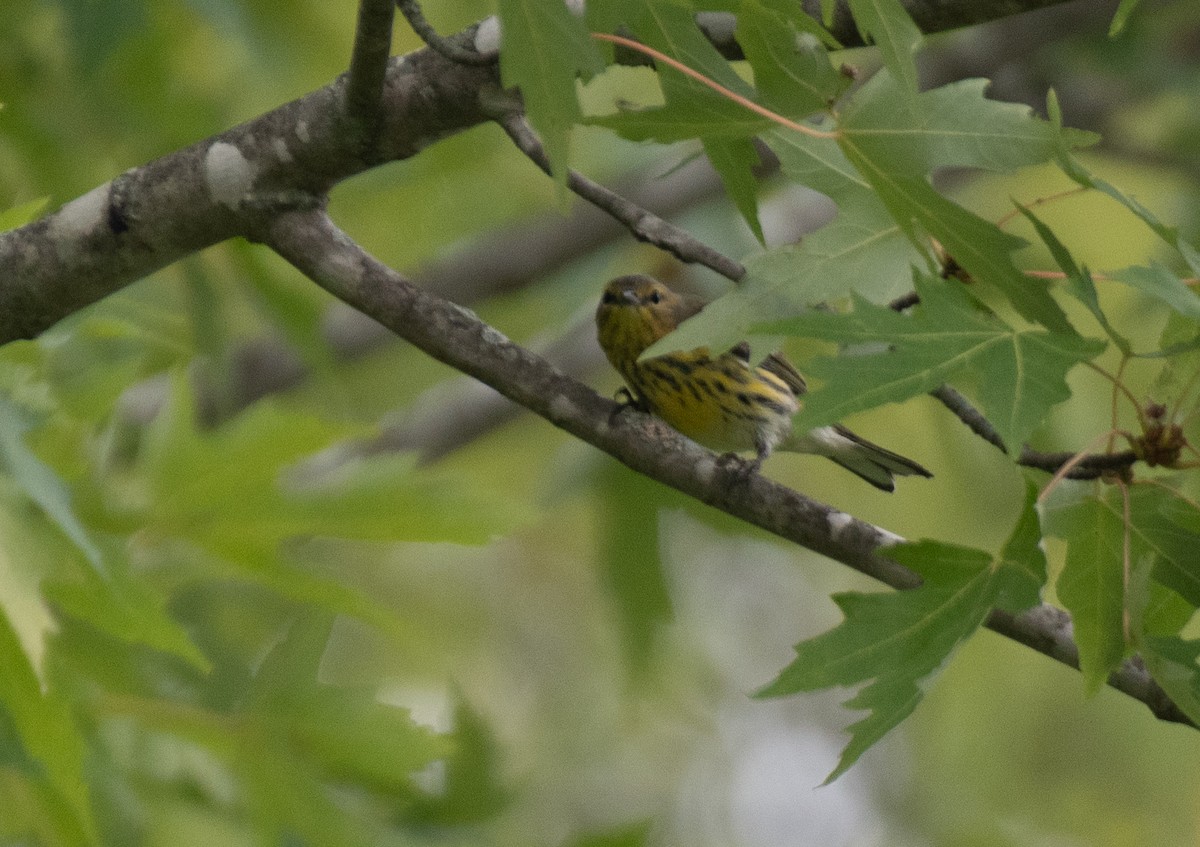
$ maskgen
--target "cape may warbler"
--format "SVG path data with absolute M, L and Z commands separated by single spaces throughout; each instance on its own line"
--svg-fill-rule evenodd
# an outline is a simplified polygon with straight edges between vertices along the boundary
M 861 438 L 840 425 L 822 427 L 800 435 L 792 432 L 792 417 L 798 410 L 807 384 L 786 358 L 774 353 L 757 366 L 751 364 L 749 346 L 743 343 L 724 354 L 713 358 L 706 347 L 638 362 L 638 357 L 650 345 L 703 308 L 702 302 L 681 296 L 656 279 L 643 275 L 626 275 L 613 280 L 606 287 L 596 315 L 599 343 L 641 404 L 682 433 L 715 450 L 755 451 L 758 465 L 775 449 L 826 456 L 882 490 L 893 491 L 893 476 L 932 476 L 923 466 Z

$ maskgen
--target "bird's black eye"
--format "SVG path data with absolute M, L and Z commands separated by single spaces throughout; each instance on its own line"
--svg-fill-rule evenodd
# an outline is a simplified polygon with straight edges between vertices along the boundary
M 616 295 L 610 291 L 605 291 L 602 298 L 602 303 L 607 304 L 612 304 L 616 303 L 617 299 Z
M 656 290 L 651 292 L 648 299 L 653 304 L 658 304 L 661 300 L 661 294 Z

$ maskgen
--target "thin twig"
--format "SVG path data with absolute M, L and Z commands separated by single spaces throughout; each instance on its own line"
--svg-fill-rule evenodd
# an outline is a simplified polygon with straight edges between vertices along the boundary
M 681 229 L 573 170 L 567 172 L 567 185 L 570 190 L 601 209 L 626 226 L 637 240 L 652 244 L 670 253 L 683 262 L 701 264 L 735 282 L 740 280 L 746 273 L 744 266 L 698 240 Z M 522 113 L 511 108 L 499 108 L 495 118 L 519 149 L 547 174 L 551 173 L 548 159 L 540 141 Z
M 345 112 L 354 127 L 364 159 L 369 161 L 375 158 L 371 153 L 382 123 L 381 104 L 388 59 L 390 55 L 394 12 L 393 0 L 360 0 L 355 37 L 346 86 Z
M 974 433 L 1006 454 L 1008 449 L 999 433 L 981 412 L 977 409 L 959 392 L 947 384 L 943 384 L 928 394 L 941 402 Z
M 1132 451 L 1128 450 L 1114 453 L 1096 453 L 1082 455 L 1072 466 L 1066 475 L 1067 479 L 1078 480 L 1098 479 L 1108 474 L 1119 474 L 1129 469 L 1140 458 Z M 1052 473 L 1056 473 L 1077 458 L 1078 454 L 1064 451 L 1047 453 L 1024 447 L 1017 461 L 1019 465 Z
M 1017 464 L 1053 474 L 1058 473 L 1066 467 L 1065 477 L 1074 480 L 1096 479 L 1110 473 L 1126 471 L 1139 459 L 1132 451 L 1097 454 L 1062 452 L 1045 453 L 1024 446 L 1017 460 Z M 1007 454 L 1007 446 L 990 421 L 960 393 L 948 385 L 943 385 L 928 393 L 941 402 L 974 433 Z
M 415 33 L 432 49 L 446 58 L 457 63 L 478 66 L 494 64 L 498 59 L 498 54 L 487 54 L 468 49 L 438 34 L 426 18 L 416 0 L 396 0 L 396 4 Z

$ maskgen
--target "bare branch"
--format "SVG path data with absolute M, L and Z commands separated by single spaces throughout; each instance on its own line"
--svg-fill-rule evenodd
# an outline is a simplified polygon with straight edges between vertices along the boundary
M 374 318 L 431 356 L 478 379 L 566 431 L 608 453 L 632 469 L 736 517 L 842 563 L 900 590 L 919 586 L 920 577 L 886 557 L 886 547 L 903 539 L 756 474 L 746 476 L 741 468 L 688 440 L 656 418 L 619 406 L 564 375 L 478 319 L 473 313 L 416 287 L 364 251 L 319 210 L 289 211 L 268 222 L 261 238 L 298 269 L 333 294 Z M 1078 654 L 1065 612 L 1042 606 L 1019 616 L 993 611 L 987 626 L 1072 667 L 1078 667 Z M 1109 680 L 1113 687 L 1145 703 L 1160 718 L 1191 724 L 1136 660 L 1125 661 Z
M 230 130 L 134 169 L 70 202 L 56 212 L 29 225 L 0 234 L 0 343 L 33 337 L 63 317 L 187 255 L 250 230 L 252 221 L 282 207 L 316 203 L 334 183 L 366 169 L 355 139 L 345 133 L 345 76 L 325 87 Z M 499 86 L 496 71 L 451 63 L 429 49 L 390 61 L 382 103 L 382 124 L 376 151 L 378 161 L 408 158 L 440 138 L 488 120 L 479 103 L 479 91 Z M 470 41 L 474 27 L 454 38 Z
M 567 185 L 574 192 L 624 224 L 638 241 L 650 243 L 670 253 L 683 262 L 701 264 L 736 282 L 746 274 L 744 266 L 697 240 L 681 229 L 570 169 L 567 175 Z M 540 141 L 521 112 L 506 107 L 496 115 L 496 119 L 520 150 L 549 175 L 550 165 Z
M 362 158 L 367 161 L 373 160 L 373 148 L 382 120 L 380 109 L 384 82 L 391 48 L 394 7 L 392 0 L 360 0 L 355 38 L 347 79 L 345 103 L 347 117 L 358 139 Z
M 986 441 L 1007 454 L 1007 446 L 988 419 L 956 390 L 944 384 L 929 394 L 941 402 L 973 432 Z M 1125 471 L 1138 461 L 1137 455 L 1131 450 L 1117 453 L 1087 455 L 1078 460 L 1066 477 L 1078 480 L 1096 479 L 1110 473 Z M 1076 454 L 1067 451 L 1046 453 L 1034 450 L 1025 445 L 1016 461 L 1019 465 L 1045 471 L 1054 474 L 1066 464 L 1076 460 Z

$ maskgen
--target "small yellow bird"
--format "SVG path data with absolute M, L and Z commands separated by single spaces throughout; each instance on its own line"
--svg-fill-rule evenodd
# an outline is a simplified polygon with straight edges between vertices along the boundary
M 863 439 L 841 425 L 821 427 L 799 436 L 792 432 L 792 417 L 799 409 L 806 382 L 786 358 L 774 353 L 757 366 L 751 365 L 749 346 L 743 343 L 715 359 L 705 347 L 638 362 L 638 358 L 645 349 L 703 308 L 701 301 L 683 297 L 652 277 L 634 274 L 616 278 L 607 285 L 596 314 L 599 344 L 641 404 L 680 432 L 710 448 L 725 451 L 756 451 L 756 467 L 775 450 L 824 455 L 883 491 L 894 491 L 893 476 L 933 476 L 917 463 Z

